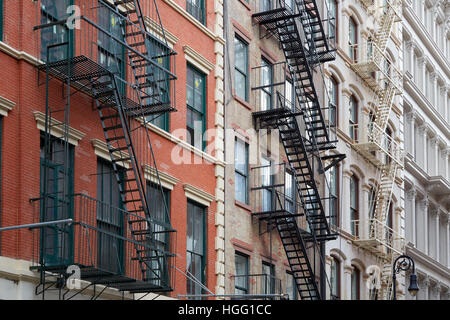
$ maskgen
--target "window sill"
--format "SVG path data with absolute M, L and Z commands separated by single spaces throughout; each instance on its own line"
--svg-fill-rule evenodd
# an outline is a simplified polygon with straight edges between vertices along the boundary
M 253 109 L 249 103 L 243 100 L 237 96 L 238 95 L 233 94 L 233 98 L 239 103 L 249 110 L 252 111 L 253 111 Z
M 250 205 L 248 205 L 237 200 L 235 200 L 235 205 L 242 208 L 250 213 L 251 213 L 252 209 L 251 209 Z
M 248 3 L 244 0 L 237 0 L 249 11 L 251 11 L 251 8 L 249 3 Z

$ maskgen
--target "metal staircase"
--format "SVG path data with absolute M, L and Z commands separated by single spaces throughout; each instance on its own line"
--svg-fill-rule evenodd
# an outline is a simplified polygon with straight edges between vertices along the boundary
M 369 233 L 356 239 L 355 243 L 360 244 L 380 257 L 380 267 L 383 271 L 383 291 L 381 297 L 388 300 L 392 292 L 390 280 L 392 276 L 391 263 L 396 255 L 401 254 L 403 245 L 401 239 L 386 239 L 387 225 L 387 218 L 392 197 L 393 190 L 399 171 L 403 167 L 402 152 L 399 145 L 387 132 L 388 122 L 396 95 L 401 94 L 401 73 L 393 66 L 386 53 L 387 45 L 393 31 L 395 22 L 401 21 L 400 11 L 401 7 L 401 1 L 397 0 L 384 1 L 383 7 L 374 9 L 378 20 L 378 27 L 373 35 L 367 43 L 359 49 L 358 59 L 350 66 L 364 81 L 367 86 L 374 92 L 376 109 L 373 117 L 362 124 L 355 126 L 356 138 L 351 146 L 376 167 L 380 174 L 378 187 L 377 185 L 374 217 L 369 221 L 354 221 L 361 225 L 369 223 Z M 372 1 L 363 0 L 363 6 L 372 6 Z
M 271 8 L 257 8 L 253 18 L 261 27 L 261 32 L 266 36 L 273 36 L 279 41 L 286 60 L 286 68 L 289 72 L 295 93 L 295 97 L 291 104 L 286 103 L 287 99 L 280 91 L 276 91 L 276 105 L 274 109 L 255 111 L 253 115 L 259 128 L 278 129 L 289 165 L 295 177 L 296 196 L 302 205 L 293 212 L 273 211 L 265 214 L 253 213 L 262 219 L 272 221 L 276 225 L 300 293 L 303 299 L 324 299 L 318 287 L 315 274 L 316 270 L 312 267 L 305 243 L 309 243 L 311 248 L 318 249 L 319 242 L 335 239 L 335 235 L 331 233 L 321 196 L 317 187 L 315 173 L 316 158 L 319 164 L 317 172 L 322 173 L 328 169 L 323 167 L 322 160 L 336 159 L 335 165 L 343 155 L 324 156 L 319 152 L 335 148 L 334 143 L 329 137 L 328 130 L 313 80 L 313 67 L 321 63 L 334 59 L 334 49 L 330 47 L 329 39 L 325 33 L 315 0 L 295 1 L 296 8 L 289 8 L 283 0 L 276 1 Z M 306 224 L 300 228 L 295 217 L 306 216 Z M 252 89 L 258 90 L 261 86 Z
M 164 221 L 154 216 L 151 209 L 153 204 L 149 203 L 147 183 L 144 179 L 143 164 L 154 168 L 159 182 L 159 176 L 147 126 L 150 116 L 159 115 L 175 110 L 173 98 L 175 74 L 171 70 L 174 66 L 173 60 L 168 67 L 164 62 L 172 59 L 176 53 L 168 47 L 155 0 L 147 1 L 143 7 L 139 0 L 75 0 L 74 4 L 82 8 L 79 19 L 81 25 L 80 32 L 66 42 L 49 45 L 46 52 L 60 46 L 76 48 L 65 59 L 54 61 L 44 60 L 48 62 L 37 69 L 46 73 L 47 102 L 46 107 L 48 111 L 48 89 L 52 77 L 67 85 L 64 126 L 69 127 L 70 96 L 77 92 L 90 96 L 93 100 L 98 112 L 111 162 L 123 206 L 123 218 L 126 225 L 123 235 L 114 236 L 125 248 L 127 261 L 125 263 L 127 270 L 121 270 L 121 274 L 105 274 L 91 256 L 88 264 L 83 257 L 73 256 L 82 269 L 82 278 L 97 284 L 102 283 L 120 290 L 134 293 L 171 291 L 173 286 L 169 274 L 172 243 L 167 244 L 169 248 L 161 248 L 161 238 L 170 239 L 175 230 L 171 227 L 166 205 L 164 201 Z M 107 54 L 109 61 L 114 61 L 105 65 L 99 61 L 99 54 L 93 52 L 92 43 L 101 45 L 99 39 L 110 42 L 110 50 Z M 120 27 L 119 35 L 100 25 L 97 20 L 100 13 L 100 8 L 106 9 L 107 14 L 112 16 L 108 22 Z M 96 227 L 92 217 L 81 216 L 79 222 L 75 217 L 74 228 L 81 226 L 86 229 L 93 229 L 101 235 L 103 231 Z M 36 26 L 35 30 L 45 30 L 57 24 L 65 25 L 67 16 L 57 21 Z M 90 244 L 86 251 L 91 255 L 96 251 L 89 239 L 76 239 Z M 159 29 L 155 32 L 148 29 L 146 20 L 153 20 Z M 51 270 L 65 275 L 64 265 Z M 43 263 L 38 269 L 45 273 L 48 268 Z M 46 125 L 46 135 L 50 136 L 51 127 Z M 46 112 L 46 124 L 51 118 L 50 112 Z M 157 185 L 158 192 L 163 192 L 160 181 Z M 133 271 L 136 265 L 140 271 Z M 70 41 L 77 43 L 75 47 Z

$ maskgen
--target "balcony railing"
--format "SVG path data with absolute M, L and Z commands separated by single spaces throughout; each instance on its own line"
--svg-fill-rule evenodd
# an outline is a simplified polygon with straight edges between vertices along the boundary
M 355 220 L 351 221 L 351 229 L 356 231 L 353 240 L 356 244 L 383 256 L 388 256 L 393 253 L 402 254 L 405 248 L 405 239 L 397 232 L 393 229 L 377 219 L 367 219 L 363 220 Z
M 282 291 L 281 279 L 275 277 L 267 274 L 248 274 L 244 275 L 233 275 L 230 277 L 232 286 L 234 290 L 233 294 L 235 295 L 234 299 L 253 299 L 258 300 L 260 299 L 265 300 L 280 299 L 285 297 Z
M 124 210 L 82 194 L 73 194 L 66 202 L 56 202 L 53 197 L 31 199 L 34 209 L 35 222 L 39 222 L 66 218 L 72 218 L 73 222 L 71 226 L 55 227 L 51 226 L 40 229 L 35 229 L 33 249 L 33 269 L 49 271 L 60 274 L 65 274 L 67 267 L 73 264 L 81 268 L 81 279 L 92 283 L 103 284 L 122 290 L 138 292 L 170 290 L 173 279 L 172 265 L 174 265 L 174 235 L 165 222 L 152 221 L 153 240 L 143 241 L 135 241 L 128 226 L 128 220 L 143 219 Z M 144 251 L 152 254 L 151 268 L 147 267 L 144 273 L 137 257 L 137 251 Z

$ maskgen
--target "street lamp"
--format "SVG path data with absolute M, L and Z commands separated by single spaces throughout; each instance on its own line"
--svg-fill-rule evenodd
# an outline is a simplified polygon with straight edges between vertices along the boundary
M 393 268 L 393 300 L 396 300 L 396 274 L 400 273 L 400 271 L 408 271 L 412 266 L 412 272 L 410 276 L 410 283 L 408 289 L 409 293 L 413 296 L 415 296 L 419 290 L 417 283 L 417 277 L 415 273 L 415 266 L 414 262 L 412 258 L 406 255 L 401 255 L 394 261 Z

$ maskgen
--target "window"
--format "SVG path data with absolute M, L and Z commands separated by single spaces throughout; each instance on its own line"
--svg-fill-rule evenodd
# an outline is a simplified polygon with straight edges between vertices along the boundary
M 287 108 L 292 110 L 292 112 L 295 112 L 296 102 L 296 95 L 293 83 L 291 79 L 286 79 L 285 84 L 285 98 L 286 106 Z
M 149 207 L 150 215 L 153 220 L 153 227 L 155 247 L 161 251 L 166 253 L 170 251 L 170 236 L 168 231 L 168 227 L 170 224 L 170 191 L 154 183 L 148 182 L 147 185 L 147 200 Z M 166 256 L 158 258 L 158 261 L 153 261 L 151 262 L 153 272 L 149 270 L 148 278 L 159 277 L 161 280 L 156 279 L 152 280 L 153 284 L 160 286 L 164 283 L 169 283 L 169 269 L 168 260 Z
M 271 63 L 266 60 L 267 59 L 262 58 L 261 73 L 261 87 L 262 85 L 261 92 L 261 111 L 269 110 L 272 109 L 272 92 L 273 86 L 272 88 L 273 76 L 273 67 Z
M 273 207 L 273 188 L 272 190 L 273 182 L 273 176 L 271 170 L 271 161 L 264 157 L 261 159 L 262 173 L 262 180 L 263 186 L 265 186 L 269 188 L 262 189 L 262 210 L 263 212 L 272 211 Z
M 235 200 L 247 204 L 248 202 L 248 144 L 236 138 L 235 143 Z
M 98 159 L 97 164 L 97 198 L 99 202 L 97 209 L 97 228 L 99 229 L 97 241 L 98 245 L 97 257 L 99 267 L 107 271 L 120 274 L 124 272 L 123 256 L 124 254 L 123 241 L 116 236 L 122 236 L 124 231 L 124 225 L 123 206 L 120 194 L 119 184 L 115 176 L 112 164 L 102 159 Z M 119 176 L 123 176 L 122 172 Z
M 205 24 L 205 0 L 186 0 L 186 11 L 189 13 L 196 19 L 203 24 Z
M 390 253 L 391 251 L 391 247 L 395 246 L 394 245 L 393 223 L 393 205 L 392 200 L 389 204 L 388 214 L 386 218 L 386 235 L 385 233 L 386 242 L 388 243 L 387 252 Z
M 235 294 L 243 294 L 241 295 L 249 294 L 249 257 L 239 252 L 235 252 Z
M 275 292 L 275 269 L 274 265 L 266 262 L 262 262 L 262 274 L 263 274 L 261 286 L 262 290 L 261 294 L 274 294 Z
M 330 223 L 335 226 L 339 226 L 339 170 L 339 166 L 333 166 L 329 171 L 329 177 L 330 207 Z
M 329 113 L 330 111 L 329 117 L 330 125 L 333 126 L 337 126 L 337 121 L 338 99 L 339 90 L 338 83 L 334 76 L 333 75 L 330 79 L 331 85 L 330 96 L 330 100 Z
M 359 269 L 354 266 L 353 265 L 353 270 L 351 276 L 351 300 L 360 300 L 360 273 Z
M 205 117 L 206 103 L 206 76 L 188 64 L 187 71 L 187 124 L 188 142 L 195 147 L 202 150 L 204 146 L 203 134 L 206 129 Z
M 357 44 L 358 46 L 357 39 L 358 38 L 357 31 L 357 25 L 355 21 L 351 16 L 349 19 L 349 56 L 351 60 L 356 61 L 357 57 Z
M 234 40 L 235 48 L 235 92 L 238 97 L 248 102 L 248 45 L 237 36 L 236 35 Z
M 337 25 L 337 19 L 338 15 L 337 11 L 338 7 L 337 2 L 336 0 L 328 0 L 329 20 L 329 25 L 328 23 L 329 29 L 329 37 L 337 42 L 337 36 L 338 32 Z
M 294 277 L 291 272 L 286 272 L 286 293 L 288 294 L 289 298 L 289 300 L 297 300 L 298 298 L 298 293 L 296 281 Z
M 272 6 L 271 2 L 273 1 L 271 0 L 260 0 L 260 12 L 262 12 L 271 10 Z
M 339 300 L 340 298 L 340 280 L 341 282 L 340 275 L 340 263 L 338 259 L 334 257 L 332 257 L 330 269 L 331 273 L 330 277 L 331 289 L 331 300 Z
M 286 170 L 285 177 L 285 210 L 289 212 L 290 213 L 295 213 L 296 188 L 293 174 L 287 171 Z
M 371 220 L 375 218 L 376 202 L 376 189 L 373 185 L 370 189 L 369 194 L 369 199 L 368 203 L 369 209 L 369 219 Z
M 349 123 L 349 131 L 350 137 L 353 141 L 358 139 L 358 134 L 357 136 L 358 130 L 358 125 L 357 127 L 358 121 L 358 103 L 355 97 L 352 94 L 349 99 L 349 110 L 350 114 Z
M 72 200 L 73 188 L 74 147 L 67 143 L 67 149 L 64 141 L 51 136 L 47 136 L 47 145 L 46 147 L 45 135 L 41 133 L 40 144 L 40 189 L 42 200 L 41 211 L 41 221 L 54 221 L 73 217 L 73 202 Z M 68 228 L 63 225 L 52 225 L 42 229 L 42 243 L 43 257 L 47 265 L 64 264 L 71 263 L 73 252 L 72 238 L 73 240 L 72 227 Z M 66 162 L 66 158 L 65 151 L 68 151 L 69 163 Z
M 206 257 L 205 238 L 205 208 L 194 202 L 188 201 L 187 206 L 187 271 L 201 283 L 205 284 L 206 279 L 205 266 Z M 202 294 L 202 290 L 200 285 L 189 279 L 187 279 L 187 294 Z
M 357 220 L 359 220 L 359 182 L 357 178 L 353 175 L 350 179 L 350 212 L 351 230 L 351 234 L 355 236 L 359 235 L 358 230 L 358 224 Z
M 71 56 L 72 48 L 67 43 L 72 35 L 72 31 L 69 30 L 66 25 L 54 25 L 52 26 L 41 29 L 41 59 L 44 61 L 57 61 L 66 59 Z M 47 24 L 61 20 L 67 16 L 66 10 L 68 6 L 72 4 L 74 0 L 63 0 L 59 1 L 49 0 L 41 0 L 41 24 Z M 54 47 L 47 48 L 52 45 Z M 48 52 L 49 57 L 46 56 Z

